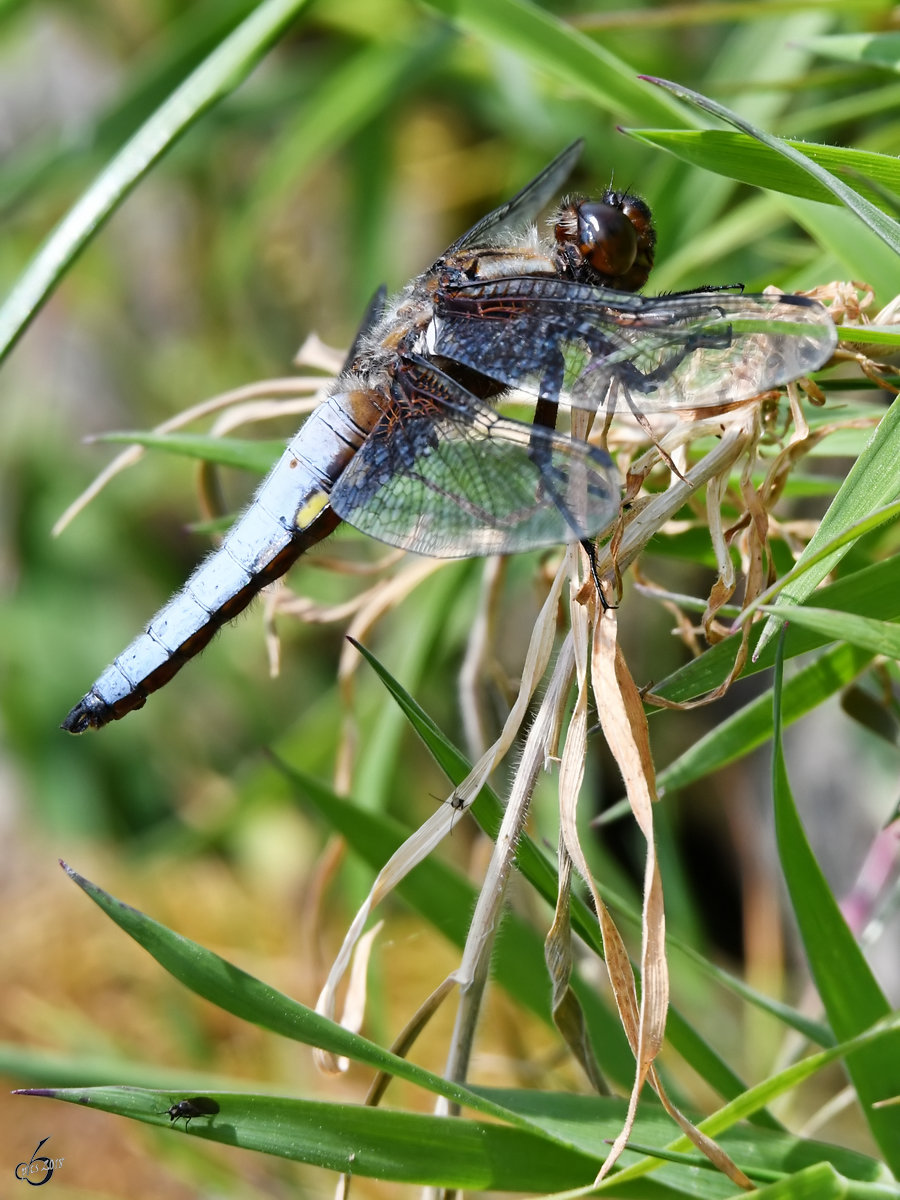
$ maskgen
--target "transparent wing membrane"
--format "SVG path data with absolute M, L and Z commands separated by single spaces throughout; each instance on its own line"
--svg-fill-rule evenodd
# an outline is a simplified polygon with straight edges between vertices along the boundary
M 619 477 L 610 459 L 603 452 L 554 432 L 501 417 L 425 360 L 409 359 L 396 374 L 400 392 L 398 411 L 378 424 L 340 478 L 331 495 L 331 506 L 342 518 L 359 529 L 393 545 L 441 558 L 507 553 L 584 539 L 605 529 L 617 515 L 619 499 Z
M 444 289 L 437 294 L 433 352 L 485 374 L 498 382 L 595 411 L 602 409 L 610 396 L 626 394 L 633 408 L 648 413 L 684 410 L 738 403 L 817 369 L 829 359 L 836 345 L 836 332 L 826 309 L 817 302 L 800 296 L 761 296 L 706 292 L 646 298 L 559 279 L 519 277 Z

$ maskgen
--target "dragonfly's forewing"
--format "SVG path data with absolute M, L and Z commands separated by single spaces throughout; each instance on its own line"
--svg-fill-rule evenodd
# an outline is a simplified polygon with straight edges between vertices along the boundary
M 512 198 L 479 220 L 475 225 L 452 244 L 441 257 L 445 259 L 469 247 L 483 244 L 502 229 L 534 220 L 541 211 L 555 197 L 570 174 L 584 146 L 583 139 L 578 139 L 565 149 L 532 180 Z
M 519 387 L 596 411 L 610 399 L 620 404 L 624 395 L 631 406 L 643 412 L 665 412 L 735 404 L 822 367 L 834 352 L 838 336 L 827 310 L 816 301 L 800 296 L 743 295 L 711 291 L 648 298 L 561 279 L 523 276 L 443 288 L 437 294 L 429 348 L 435 353 L 474 369 L 507 386 Z
M 435 557 L 459 557 L 518 552 L 590 537 L 609 526 L 618 512 L 620 477 L 608 456 L 601 451 L 548 430 L 503 418 L 425 360 L 410 356 L 395 373 L 394 396 L 398 410 L 377 425 L 339 479 L 331 495 L 331 507 L 349 524 L 387 543 Z

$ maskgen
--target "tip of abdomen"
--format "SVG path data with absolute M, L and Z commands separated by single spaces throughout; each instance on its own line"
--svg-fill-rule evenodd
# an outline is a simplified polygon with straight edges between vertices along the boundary
M 61 724 L 62 729 L 74 734 L 79 734 L 90 728 L 100 728 L 114 718 L 113 712 L 106 703 L 90 692 L 75 706 L 71 710 Z
M 71 710 L 61 724 L 62 729 L 78 735 L 88 729 L 98 729 L 143 706 L 147 696 L 145 688 L 133 683 L 113 664 L 95 683 L 91 690 Z

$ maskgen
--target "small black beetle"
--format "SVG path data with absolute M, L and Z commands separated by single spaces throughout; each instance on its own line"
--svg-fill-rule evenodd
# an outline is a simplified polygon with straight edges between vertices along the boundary
M 219 1103 L 210 1098 L 201 1096 L 182 1100 L 174 1104 L 168 1110 L 160 1110 L 159 1115 L 167 1114 L 173 1123 L 180 1118 L 185 1118 L 185 1130 L 193 1117 L 210 1116 L 220 1113 Z

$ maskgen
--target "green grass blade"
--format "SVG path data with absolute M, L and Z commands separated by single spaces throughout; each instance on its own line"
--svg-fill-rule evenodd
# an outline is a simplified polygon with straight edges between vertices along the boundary
M 881 621 L 890 621 L 900 617 L 900 557 L 892 556 L 823 586 L 816 594 L 824 607 Z M 740 634 L 735 634 L 706 650 L 701 656 L 673 672 L 652 689 L 664 698 L 674 701 L 687 701 L 711 691 L 723 683 L 733 665 L 740 641 Z M 829 639 L 821 633 L 792 624 L 788 630 L 784 657 L 790 658 L 824 646 Z M 750 634 L 751 656 L 742 674 L 742 678 L 773 666 L 775 651 L 773 642 L 763 649 L 758 646 L 763 627 L 756 625 Z
M 264 1081 L 194 1069 L 179 1068 L 113 1053 L 46 1051 L 16 1043 L 0 1042 L 0 1073 L 30 1087 L 68 1087 L 135 1084 L 142 1087 L 180 1092 L 184 1095 L 210 1091 L 233 1091 L 250 1087 L 254 1090 L 275 1091 L 275 1085 Z
M 539 1129 L 431 1116 L 357 1105 L 333 1104 L 259 1094 L 208 1092 L 203 1096 L 219 1105 L 218 1114 L 192 1118 L 189 1128 L 177 1126 L 179 1135 L 253 1150 L 339 1172 L 411 1184 L 441 1186 L 471 1190 L 548 1191 L 590 1183 L 599 1168 L 605 1148 L 598 1138 L 600 1158 L 560 1143 L 561 1139 Z M 129 1117 L 156 1126 L 172 1128 L 166 1110 L 184 1096 L 124 1086 L 92 1088 L 27 1090 L 23 1093 L 47 1097 Z M 496 1112 L 503 1111 L 499 1105 L 479 1100 Z
M 716 1138 L 737 1164 L 753 1177 L 755 1168 L 778 1175 L 785 1175 L 825 1162 L 855 1183 L 888 1183 L 884 1166 L 872 1158 L 857 1152 L 780 1131 L 769 1131 L 736 1124 Z M 557 1132 L 588 1152 L 594 1144 L 594 1124 L 602 1123 L 611 1103 L 608 1099 L 588 1096 L 563 1095 L 485 1088 L 479 1092 Z M 649 1163 L 642 1161 L 615 1174 L 596 1192 L 622 1198 L 636 1196 L 660 1197 L 670 1193 L 657 1190 L 662 1185 L 694 1199 L 741 1195 L 724 1177 L 708 1171 L 698 1176 L 695 1159 L 690 1168 L 671 1169 L 656 1159 Z M 672 1145 L 672 1124 L 660 1107 L 649 1100 L 641 1105 L 631 1140 L 655 1147 L 671 1149 L 687 1145 L 685 1138 Z M 700 1124 L 706 1131 L 713 1130 L 717 1115 Z M 634 1156 L 626 1155 L 621 1161 L 634 1163 Z
M 246 470 L 262 475 L 270 469 L 284 448 L 284 440 L 261 440 L 213 437 L 208 435 L 183 433 L 171 434 L 126 431 L 101 434 L 94 438 L 95 442 L 135 445 L 193 459 Z
M 776 605 L 783 615 L 808 598 L 822 580 L 837 564 L 856 539 L 852 538 L 842 544 L 838 540 L 857 524 L 878 516 L 878 510 L 895 503 L 900 495 L 900 402 L 896 398 L 876 429 L 863 453 L 852 466 L 838 493 L 791 572 L 796 578 L 781 588 Z M 757 650 L 762 649 L 777 629 L 781 619 L 777 616 L 769 616 Z M 822 551 L 833 541 L 835 550 L 822 556 Z
M 625 133 L 646 144 L 667 151 L 689 164 L 749 185 L 834 205 L 842 204 L 841 199 L 822 183 L 784 156 L 744 133 L 722 130 L 672 130 L 624 129 Z M 830 172 L 852 172 L 854 187 L 874 205 L 891 211 L 878 188 L 867 188 L 865 180 L 871 180 L 900 195 L 900 162 L 892 156 L 854 149 L 787 140 L 785 144 L 802 153 Z
M 738 760 L 767 742 L 772 735 L 771 694 L 768 690 L 711 730 L 658 774 L 660 793 L 688 785 L 725 766 Z M 872 660 L 874 654 L 851 645 L 841 645 L 822 655 L 813 663 L 797 672 L 785 686 L 783 721 L 787 726 L 819 706 L 823 700 L 856 679 Z
M 831 640 L 850 642 L 860 648 L 896 659 L 900 658 L 900 628 L 897 624 L 873 620 L 825 608 L 798 606 L 791 610 L 790 622 L 815 630 Z M 774 612 L 773 606 L 764 606 L 763 611 Z
M 895 33 L 830 35 L 809 38 L 805 40 L 805 46 L 815 54 L 843 62 L 849 62 L 867 66 L 880 66 L 900 73 L 900 34 Z
M 60 137 L 55 131 L 37 135 L 18 148 L 10 146 L 4 156 L 3 172 L 0 178 L 0 212 L 4 217 L 17 208 L 24 212 L 37 195 L 63 187 L 70 176 L 93 168 L 113 154 L 135 131 L 185 77 L 253 8 L 252 0 L 203 0 L 179 13 L 168 23 L 158 45 L 154 42 L 131 63 L 111 104 L 92 122 L 75 124 Z
M 64 864 L 67 873 L 106 914 L 153 957 L 166 970 L 193 992 L 238 1017 L 285 1037 L 341 1055 L 409 1081 L 438 1094 L 483 1111 L 482 1102 L 465 1088 L 447 1081 L 383 1049 L 376 1044 L 345 1029 L 245 972 L 213 952 L 172 931 L 130 906 L 119 901 Z M 493 1110 L 492 1115 L 506 1116 Z
M 369 651 L 359 643 L 354 643 L 379 676 L 431 753 L 454 785 L 462 781 L 470 769 L 468 762 L 423 710 Z M 741 1094 L 745 1089 L 743 1082 L 673 1005 L 669 1011 L 666 1036 L 673 1046 L 713 1088 L 728 1098 Z M 517 848 L 517 865 L 522 874 L 551 906 L 555 903 L 557 891 L 557 872 L 527 834 L 521 839 Z M 602 958 L 603 952 L 597 921 L 580 897 L 573 895 L 571 902 L 572 923 L 581 938 Z M 475 802 L 472 811 L 490 837 L 495 837 L 500 824 L 501 810 L 499 798 L 486 787 Z M 630 922 L 637 931 L 641 928 L 641 914 L 619 897 L 614 897 L 606 887 L 600 887 L 604 899 Z M 785 1011 L 767 1007 L 759 997 L 761 1007 L 815 1039 L 817 1033 L 809 1027 L 790 1021 Z M 758 1122 L 775 1127 L 777 1123 L 767 1114 L 761 1114 Z M 608 1071 L 614 1076 L 616 1068 L 614 1059 Z M 588 1007 L 585 1011 L 590 1018 L 592 1009 Z
M 755 127 L 727 108 L 692 90 L 668 81 L 644 77 L 675 95 L 724 120 L 786 158 L 811 176 L 832 193 L 849 209 L 853 212 L 896 253 L 900 253 L 900 225 L 853 189 L 788 143 Z
M 875 1184 L 855 1182 L 848 1180 L 827 1163 L 820 1163 L 806 1168 L 768 1186 L 761 1187 L 752 1194 L 759 1200 L 895 1200 L 899 1190 L 890 1184 Z
M 798 815 L 788 779 L 782 744 L 783 701 L 783 658 L 780 652 L 776 657 L 773 702 L 773 788 L 777 844 L 783 872 L 814 981 L 835 1035 L 841 1040 L 849 1040 L 889 1016 L 891 1009 L 841 912 L 813 854 Z M 897 1137 L 897 1117 L 888 1109 L 873 1108 L 874 1103 L 900 1094 L 900 1032 L 895 1030 L 892 1036 L 862 1047 L 848 1057 L 846 1066 L 873 1135 L 893 1172 L 900 1173 L 900 1141 Z
M 276 759 L 276 765 L 329 825 L 375 872 L 382 867 L 412 831 L 390 817 L 370 810 L 333 792 L 330 788 Z M 458 947 L 463 948 L 477 897 L 476 887 L 433 855 L 427 862 L 418 866 L 398 885 L 397 892 L 409 906 Z M 512 911 L 506 915 L 492 966 L 492 977 L 514 1000 L 551 1025 L 550 1000 L 544 964 L 543 941 L 537 932 Z M 627 1088 L 633 1077 L 633 1059 L 618 1020 L 600 1001 L 595 990 L 575 976 L 572 983 L 588 1019 L 596 1044 L 602 1047 L 602 1070 L 620 1085 Z
M 300 12 L 308 0 L 265 0 L 224 40 L 138 130 L 88 188 L 44 242 L 0 309 L 0 363 L 11 349 L 66 271 L 100 228 L 152 166 L 209 108 L 236 88 Z
M 694 125 L 690 112 L 667 97 L 662 101 L 638 82 L 633 69 L 621 59 L 554 15 L 524 0 L 427 0 L 428 6 L 478 38 L 501 45 L 521 56 L 533 66 L 615 114 L 627 113 L 649 121 L 677 119 L 680 124 Z

